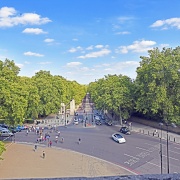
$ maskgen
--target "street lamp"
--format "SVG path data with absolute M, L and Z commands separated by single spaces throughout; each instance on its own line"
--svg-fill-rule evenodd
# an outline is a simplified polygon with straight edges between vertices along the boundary
M 170 123 L 166 123 L 167 131 L 167 171 L 168 175 L 170 171 L 169 162 L 169 126 L 176 128 L 177 126 L 173 123 L 168 124 Z
M 159 124 L 161 128 L 160 142 L 160 154 L 161 168 L 161 175 L 162 173 L 162 129 L 163 123 L 159 123 Z

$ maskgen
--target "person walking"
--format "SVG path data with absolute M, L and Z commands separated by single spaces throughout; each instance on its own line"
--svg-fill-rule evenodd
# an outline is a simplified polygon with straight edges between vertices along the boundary
M 34 153 L 37 149 L 37 144 L 35 144 L 34 147 Z
M 78 139 L 78 144 L 82 143 L 81 142 L 81 138 Z
M 42 156 L 44 160 L 45 157 L 45 152 L 44 150 Z
M 55 137 L 55 142 L 58 143 L 58 136 Z
M 51 148 L 52 144 L 52 141 L 50 140 L 49 145 Z

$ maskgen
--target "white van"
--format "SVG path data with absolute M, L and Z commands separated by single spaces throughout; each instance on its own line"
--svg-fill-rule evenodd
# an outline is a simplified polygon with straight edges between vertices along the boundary
M 4 129 L 2 130 L 0 130 L 0 136 L 6 137 L 11 136 L 13 136 L 13 133 L 8 130 Z

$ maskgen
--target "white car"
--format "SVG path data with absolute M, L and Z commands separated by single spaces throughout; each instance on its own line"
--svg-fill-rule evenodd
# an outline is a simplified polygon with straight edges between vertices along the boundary
M 124 137 L 120 134 L 119 133 L 116 133 L 112 134 L 112 139 L 117 142 L 120 143 L 125 143 L 126 141 Z
M 100 117 L 96 115 L 94 118 L 94 119 L 99 121 L 100 119 Z
M 0 136 L 6 137 L 11 136 L 13 136 L 13 133 L 8 130 L 3 129 L 5 130 L 0 130 Z
M 78 125 L 79 121 L 78 123 L 78 119 L 75 119 L 74 122 L 75 125 Z

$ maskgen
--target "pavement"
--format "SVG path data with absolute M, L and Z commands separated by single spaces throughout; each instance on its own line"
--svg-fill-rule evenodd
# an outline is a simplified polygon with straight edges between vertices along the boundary
M 10 144 L 6 144 L 6 151 L 2 155 L 3 160 L 0 160 L 0 179 L 8 179 L 43 178 L 49 178 L 72 177 L 92 177 L 113 176 L 134 175 L 135 173 L 127 169 L 111 163 L 101 159 L 90 156 L 80 153 L 65 149 L 54 147 L 47 147 L 40 145 L 38 145 L 37 149 L 38 150 L 34 151 L 34 144 L 9 143 Z M 43 150 L 45 153 L 45 158 L 43 158 Z

